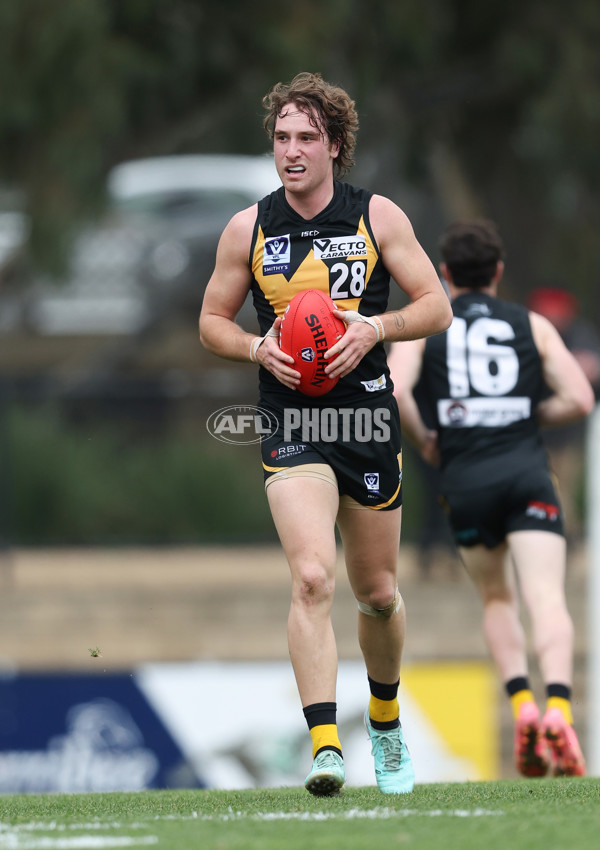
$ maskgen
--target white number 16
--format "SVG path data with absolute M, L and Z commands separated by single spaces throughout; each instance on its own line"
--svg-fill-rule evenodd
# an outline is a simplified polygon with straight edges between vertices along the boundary
M 510 324 L 504 320 L 482 317 L 477 319 L 467 328 L 467 321 L 462 318 L 455 318 L 448 331 L 447 342 L 447 360 L 450 395 L 454 398 L 463 398 L 469 396 L 471 387 L 482 395 L 499 396 L 508 393 L 515 387 L 519 376 L 519 361 L 513 346 L 494 344 L 514 339 L 514 331 Z

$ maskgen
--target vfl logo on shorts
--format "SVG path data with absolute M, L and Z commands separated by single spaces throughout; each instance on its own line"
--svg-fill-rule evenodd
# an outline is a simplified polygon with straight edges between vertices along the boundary
M 379 494 L 379 473 L 364 473 L 364 480 L 367 490 L 370 492 Z
M 287 273 L 290 269 L 290 234 L 274 237 L 266 239 L 263 248 L 263 275 L 267 275 L 279 273 Z

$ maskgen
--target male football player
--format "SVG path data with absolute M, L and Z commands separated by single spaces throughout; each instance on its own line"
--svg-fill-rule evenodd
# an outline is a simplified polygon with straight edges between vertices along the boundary
M 548 465 L 539 427 L 565 424 L 589 414 L 595 401 L 592 387 L 553 325 L 544 317 L 496 296 L 504 268 L 504 247 L 494 222 L 480 220 L 449 225 L 441 240 L 441 273 L 449 288 L 454 316 L 449 330 L 428 340 L 394 344 L 389 357 L 404 432 L 428 462 L 441 466 L 440 487 L 456 543 L 465 566 L 483 601 L 483 631 L 514 711 L 515 767 L 526 776 L 543 776 L 550 767 L 555 775 L 584 775 L 585 763 L 573 725 L 571 705 L 573 629 L 564 594 L 566 550 L 561 507 Z M 519 617 L 519 587 L 531 619 L 534 646 L 546 690 L 546 709 L 542 718 L 535 702 L 528 675 L 525 633 Z
M 383 341 L 416 339 L 443 331 L 451 321 L 451 308 L 434 268 L 416 238 L 407 216 L 390 200 L 339 180 L 352 167 L 358 121 L 354 103 L 344 90 L 323 80 L 319 74 L 299 73 L 289 84 L 277 83 L 264 99 L 266 129 L 273 142 L 274 159 L 283 187 L 231 218 L 220 239 L 214 272 L 207 287 L 200 319 L 201 342 L 219 357 L 259 363 L 259 403 L 277 419 L 280 428 L 261 441 L 268 504 L 291 572 L 291 603 L 288 622 L 289 651 L 306 721 L 312 738 L 313 766 L 304 783 L 308 791 L 319 796 L 338 793 L 346 779 L 336 717 L 337 649 L 331 621 L 337 555 L 335 527 L 339 528 L 349 581 L 358 603 L 358 634 L 371 692 L 365 720 L 372 744 L 377 784 L 384 793 L 407 793 L 413 789 L 414 772 L 400 726 L 398 692 L 406 613 L 396 580 L 402 499 L 400 430 Z M 320 289 L 334 300 L 348 329 L 342 339 L 328 351 L 327 374 L 341 378 L 328 394 L 315 399 L 297 391 L 300 374 L 277 343 L 281 318 L 293 294 L 308 289 Z M 234 320 L 251 289 L 262 336 L 247 334 Z M 320 411 L 326 408 L 339 412 L 345 433 L 323 435 L 319 429 Z M 387 312 L 390 275 L 406 294 L 408 303 L 402 310 Z M 311 428 L 289 432 L 290 411 L 305 413 Z M 366 421 L 386 424 L 381 438 L 364 439 Z

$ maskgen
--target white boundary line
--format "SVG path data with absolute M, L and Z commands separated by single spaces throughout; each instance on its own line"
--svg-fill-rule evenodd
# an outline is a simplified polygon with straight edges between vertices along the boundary
M 69 836 L 35 836 L 31 833 L 47 832 L 51 833 L 84 830 L 139 829 L 148 827 L 150 823 L 158 821 L 176 821 L 227 822 L 247 820 L 256 820 L 264 822 L 297 821 L 310 822 L 363 819 L 380 820 L 399 819 L 411 817 L 441 817 L 462 818 L 503 816 L 504 812 L 500 810 L 472 809 L 435 809 L 424 811 L 413 809 L 392 809 L 385 806 L 367 810 L 359 809 L 337 812 L 260 812 L 252 813 L 230 810 L 222 814 L 204 815 L 194 811 L 189 816 L 177 815 L 156 816 L 145 822 L 121 823 L 100 821 L 82 824 L 62 824 L 56 821 L 10 825 L 0 822 L 0 850 L 104 850 L 108 848 L 119 848 L 154 845 L 160 840 L 155 836 L 113 836 L 91 835 Z

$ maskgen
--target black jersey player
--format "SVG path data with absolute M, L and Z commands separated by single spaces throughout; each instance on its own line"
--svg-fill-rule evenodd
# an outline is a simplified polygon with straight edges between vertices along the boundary
M 511 702 L 515 722 L 514 739 L 516 768 L 526 776 L 542 776 L 551 768 L 555 775 L 584 775 L 585 765 L 574 728 L 571 706 L 573 626 L 566 604 L 564 589 L 566 550 L 561 507 L 542 442 L 540 427 L 570 422 L 589 414 L 594 402 L 592 387 L 548 319 L 496 296 L 504 268 L 502 240 L 493 221 L 480 220 L 449 225 L 441 240 L 441 272 L 448 284 L 454 316 L 451 326 L 442 334 L 427 340 L 392 345 L 390 364 L 404 432 L 428 461 L 440 466 L 440 491 L 464 565 L 482 598 L 484 635 Z M 528 677 L 525 632 L 519 617 L 518 588 L 531 618 L 534 646 L 546 690 L 546 708 L 542 717 L 535 702 Z

